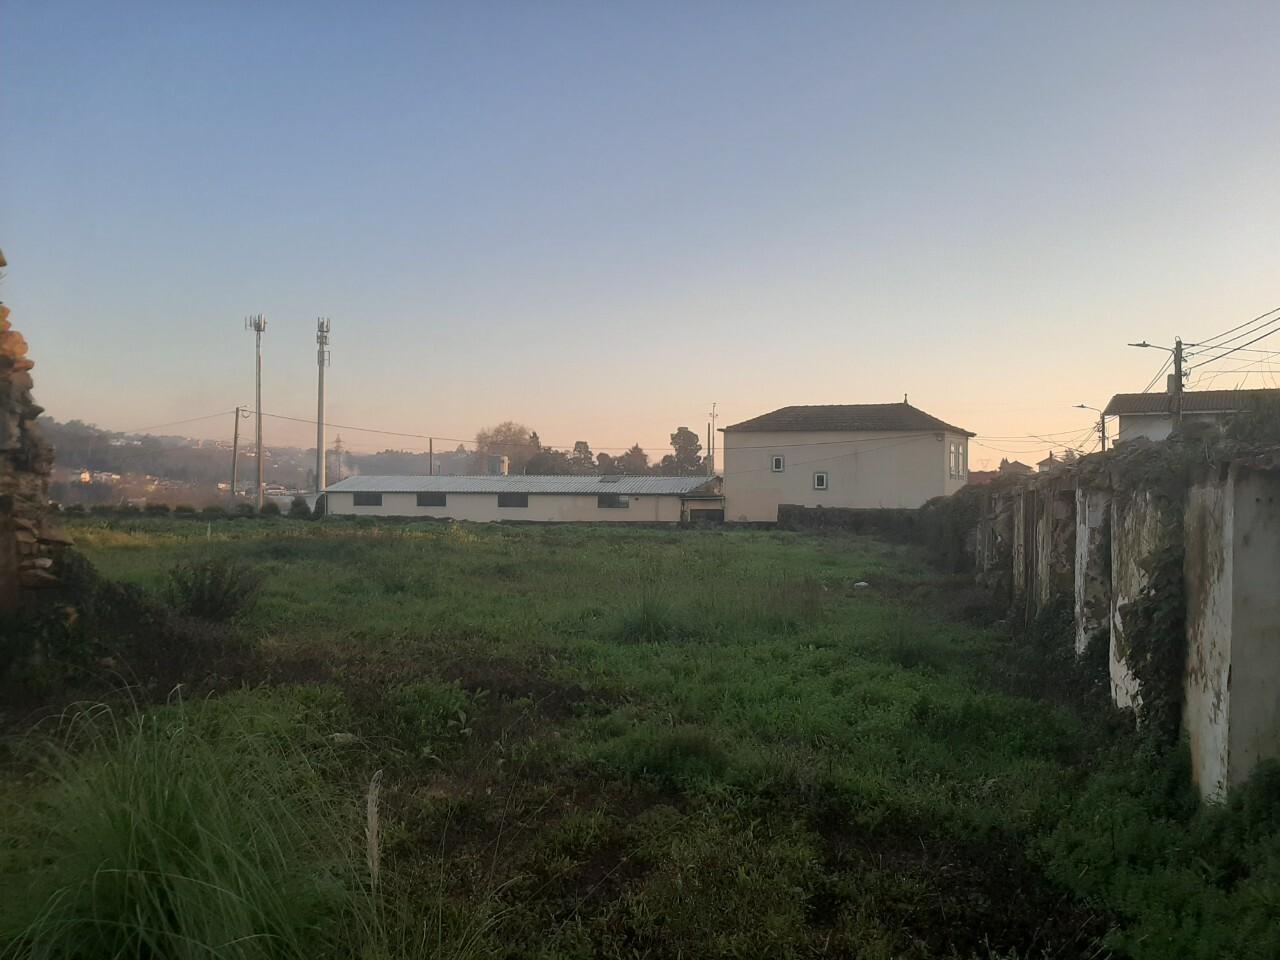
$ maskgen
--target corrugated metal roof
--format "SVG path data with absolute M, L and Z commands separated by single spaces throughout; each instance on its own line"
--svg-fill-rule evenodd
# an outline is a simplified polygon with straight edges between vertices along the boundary
M 970 432 L 944 422 L 905 402 L 884 404 L 809 405 L 790 406 L 723 428 L 728 432 L 811 431 L 818 432 L 949 432 L 975 436 Z
M 1280 399 L 1280 390 L 1274 389 L 1183 391 L 1183 413 L 1236 412 L 1264 399 Z M 1172 413 L 1172 395 L 1168 393 L 1147 393 L 1143 394 L 1116 394 L 1105 408 L 1105 415 L 1159 415 Z
M 648 495 L 681 495 L 691 493 L 712 481 L 706 476 L 682 477 L 638 476 L 528 476 L 352 476 L 328 486 L 326 492 L 416 493 L 420 492 L 461 493 L 516 493 L 573 495 L 610 493 L 635 496 Z

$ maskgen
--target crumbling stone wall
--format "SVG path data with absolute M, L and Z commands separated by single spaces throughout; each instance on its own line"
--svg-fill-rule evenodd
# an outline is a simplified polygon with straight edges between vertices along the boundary
M 10 326 L 10 310 L 0 302 L 0 611 L 16 609 L 30 591 L 58 584 L 52 572 L 54 549 L 69 542 L 53 531 L 48 522 L 48 485 L 53 456 L 51 448 L 42 438 L 34 421 L 42 411 L 32 397 L 32 362 L 27 356 L 28 346 L 24 337 Z

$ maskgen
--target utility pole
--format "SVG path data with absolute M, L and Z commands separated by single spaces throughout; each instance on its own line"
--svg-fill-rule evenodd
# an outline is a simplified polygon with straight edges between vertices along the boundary
M 239 427 L 242 408 L 238 405 L 234 412 L 233 445 L 232 467 L 231 472 L 230 503 L 234 505 L 237 490 L 238 480 Z
M 1175 428 L 1180 428 L 1183 417 L 1183 343 L 1180 338 L 1175 338 L 1175 343 L 1173 351 L 1174 381 L 1173 399 Z
M 317 353 L 318 371 L 317 430 L 316 453 L 316 493 L 323 493 L 326 486 L 325 453 L 325 392 L 324 381 L 325 369 L 329 362 L 330 353 L 327 348 L 329 340 L 330 322 L 329 318 L 317 318 L 316 340 L 318 347 Z
M 264 469 L 262 439 L 261 375 L 262 367 L 261 339 L 268 322 L 263 314 L 246 317 L 246 329 L 252 329 L 255 333 L 256 375 L 255 410 L 256 415 L 255 436 L 257 473 L 256 478 L 256 507 L 260 512 L 264 504 Z
M 433 438 L 428 438 L 429 442 L 429 475 L 434 475 L 434 463 L 433 442 Z
M 710 423 L 708 433 L 708 461 L 709 465 L 708 476 L 715 476 L 715 436 L 717 415 L 717 403 L 713 401 L 709 415 Z
M 1144 341 L 1127 345 L 1134 347 L 1161 349 L 1172 354 L 1172 362 L 1174 371 L 1170 379 L 1169 392 L 1172 398 L 1172 409 L 1175 430 L 1181 426 L 1183 410 L 1183 385 L 1184 373 L 1183 369 L 1184 353 L 1184 345 L 1180 337 L 1175 338 L 1173 349 Z
M 1101 452 L 1105 452 L 1107 443 L 1106 426 L 1106 420 L 1104 412 L 1098 408 L 1083 404 L 1076 404 L 1075 408 L 1090 410 L 1099 413 L 1098 431 L 1101 439 Z

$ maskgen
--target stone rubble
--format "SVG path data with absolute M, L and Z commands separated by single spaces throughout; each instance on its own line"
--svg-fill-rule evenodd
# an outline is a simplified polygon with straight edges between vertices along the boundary
M 51 571 L 57 550 L 71 543 L 49 525 L 48 488 L 54 452 L 42 437 L 34 420 L 44 411 L 32 398 L 34 362 L 28 358 L 28 344 L 22 334 L 12 329 L 9 308 L 0 302 L 0 611 L 17 609 L 28 591 L 58 585 L 58 579 Z M 0 266 L 6 265 L 0 253 Z

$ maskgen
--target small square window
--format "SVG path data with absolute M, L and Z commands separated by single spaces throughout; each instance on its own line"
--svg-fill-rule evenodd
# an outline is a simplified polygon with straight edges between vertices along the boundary
M 814 472 L 814 490 L 828 490 L 828 472 Z
M 630 499 L 627 495 L 611 494 L 600 494 L 598 497 L 598 508 L 602 509 L 625 508 L 629 508 Z
M 497 496 L 497 505 L 501 508 L 528 508 L 528 494 L 522 493 L 499 493 Z
M 422 492 L 417 494 L 417 507 L 442 507 L 446 506 L 446 494 L 437 492 Z
M 353 492 L 353 506 L 382 506 L 382 493 Z
M 783 472 L 785 465 L 784 457 L 781 455 L 774 455 L 771 459 L 771 472 Z

